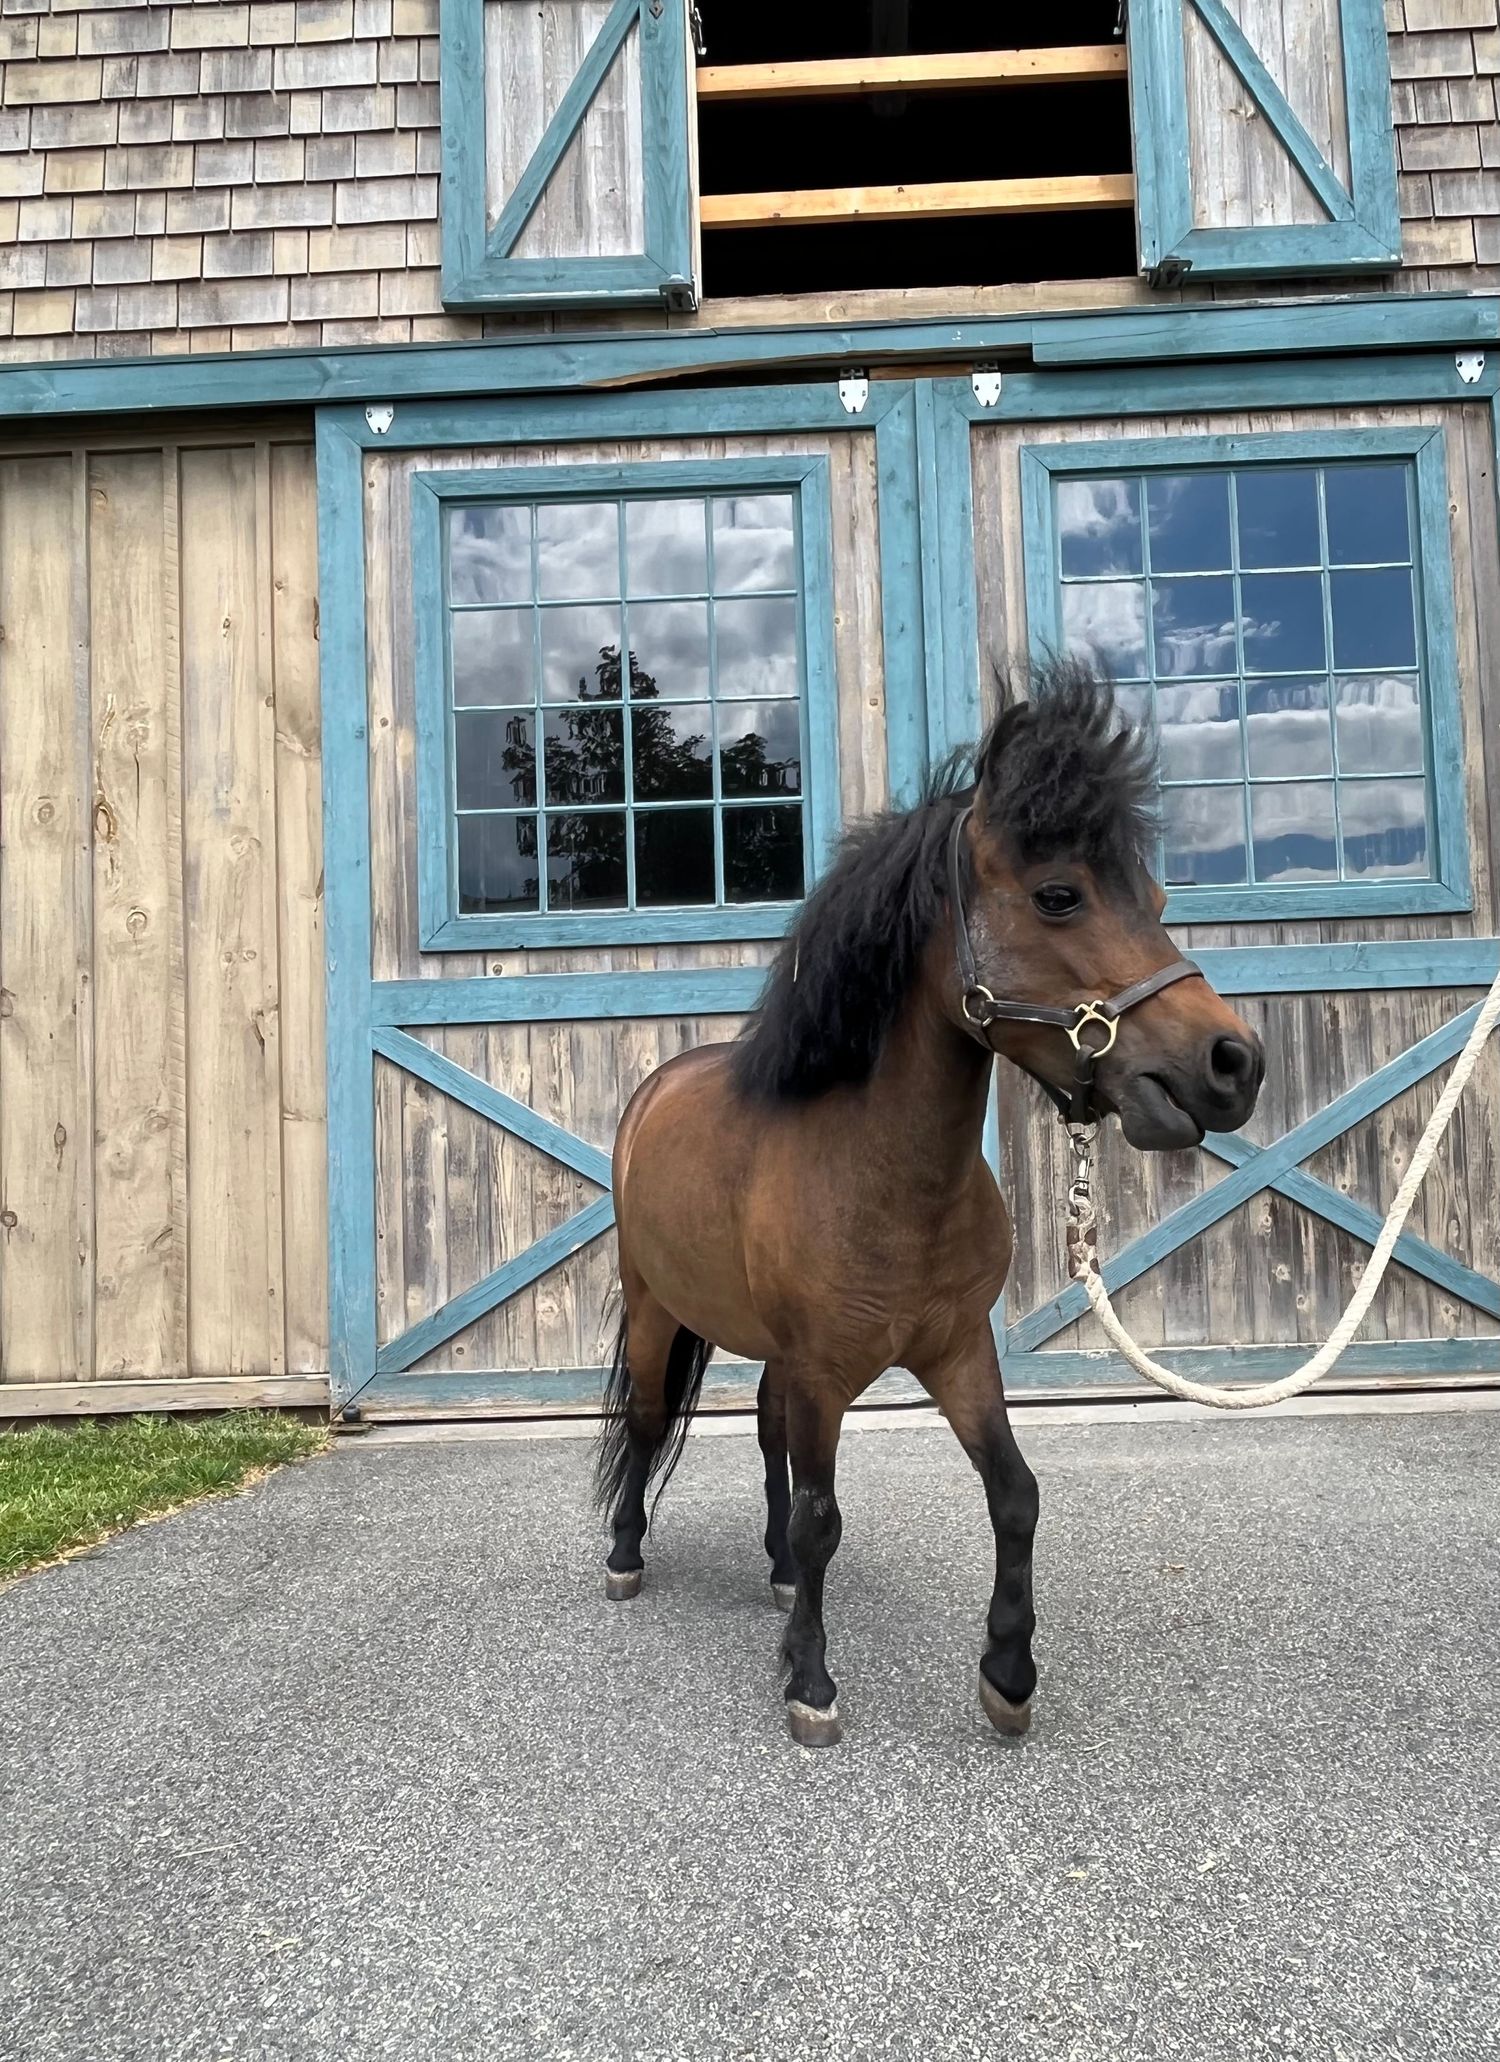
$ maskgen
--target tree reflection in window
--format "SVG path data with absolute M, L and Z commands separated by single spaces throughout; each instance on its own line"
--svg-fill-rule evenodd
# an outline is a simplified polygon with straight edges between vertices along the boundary
M 580 508 L 574 549 L 569 505 L 457 507 L 450 516 L 454 785 L 460 913 L 470 914 L 794 902 L 804 891 L 800 611 L 792 496 L 780 494 L 600 504 Z M 530 553 L 530 600 L 517 590 Z M 504 559 L 492 574 L 486 551 Z

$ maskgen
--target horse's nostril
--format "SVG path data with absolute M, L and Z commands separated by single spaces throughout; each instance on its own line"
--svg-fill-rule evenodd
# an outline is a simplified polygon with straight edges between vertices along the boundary
M 1216 1083 L 1225 1091 L 1240 1091 L 1254 1084 L 1258 1070 L 1258 1059 L 1254 1047 L 1244 1040 L 1230 1036 L 1221 1036 L 1215 1040 L 1210 1053 L 1210 1069 Z

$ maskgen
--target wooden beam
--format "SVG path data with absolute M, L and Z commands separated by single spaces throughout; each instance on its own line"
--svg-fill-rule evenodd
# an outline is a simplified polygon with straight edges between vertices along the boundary
M 60 1383 L 0 1383 L 0 1423 L 19 1418 L 241 1409 L 326 1408 L 330 1399 L 327 1375 L 267 1376 L 250 1376 L 88 1381 Z
M 1041 49 L 987 51 L 700 67 L 696 75 L 699 102 L 843 96 L 906 90 L 968 90 L 1011 85 L 1081 83 L 1127 77 L 1127 57 L 1123 45 L 1112 44 Z
M 976 215 L 1034 214 L 1130 207 L 1136 187 L 1132 175 L 1116 174 L 712 195 L 702 196 L 701 217 L 704 229 L 752 228 L 779 225 L 832 224 L 912 218 L 940 219 Z

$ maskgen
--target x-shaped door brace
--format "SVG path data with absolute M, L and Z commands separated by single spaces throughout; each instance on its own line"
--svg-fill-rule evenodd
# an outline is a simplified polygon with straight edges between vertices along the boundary
M 372 1034 L 374 1050 L 395 1065 L 606 1190 L 605 1194 L 377 1350 L 376 1374 L 400 1373 L 610 1229 L 614 1220 L 609 1156 L 401 1030 L 377 1027 Z
M 1100 1272 L 1111 1293 L 1124 1287 L 1257 1194 L 1270 1188 L 1373 1246 L 1383 1219 L 1375 1212 L 1302 1170 L 1300 1164 L 1458 1054 L 1479 1011 L 1477 1004 L 1407 1050 L 1272 1143 L 1258 1148 L 1237 1135 L 1208 1135 L 1203 1148 L 1233 1169 L 1221 1182 L 1173 1212 L 1104 1263 Z M 1457 1262 L 1413 1234 L 1405 1232 L 1394 1248 L 1394 1257 L 1412 1271 L 1490 1315 L 1500 1317 L 1500 1283 Z M 1033 1351 L 1088 1311 L 1086 1294 L 1076 1282 L 1007 1330 L 1006 1351 Z

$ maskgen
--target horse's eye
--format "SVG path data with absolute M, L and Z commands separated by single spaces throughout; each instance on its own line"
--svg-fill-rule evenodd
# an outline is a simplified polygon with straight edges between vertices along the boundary
M 1065 883 L 1053 882 L 1043 884 L 1032 894 L 1032 901 L 1039 913 L 1046 917 L 1056 919 L 1070 916 L 1082 907 L 1083 898 L 1076 889 Z

